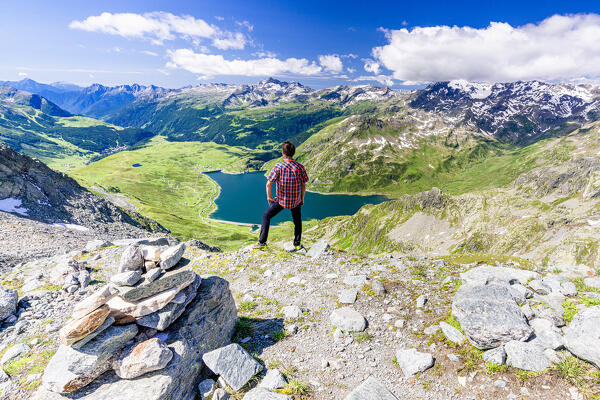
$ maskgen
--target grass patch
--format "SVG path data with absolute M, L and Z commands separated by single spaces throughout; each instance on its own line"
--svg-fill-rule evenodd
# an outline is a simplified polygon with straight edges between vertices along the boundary
M 258 305 L 258 303 L 254 301 L 250 300 L 251 301 L 242 301 L 238 306 L 238 311 L 245 312 L 249 312 L 255 309 Z
M 362 343 L 366 341 L 371 341 L 372 339 L 372 335 L 366 332 L 364 332 L 362 333 L 357 334 L 354 336 L 354 340 L 358 343 Z
M 310 390 L 308 384 L 296 379 L 291 379 L 288 383 L 284 388 L 280 390 L 280 393 L 294 396 L 296 398 L 304 399 L 309 394 Z
M 493 375 L 500 372 L 504 372 L 508 370 L 508 366 L 506 364 L 500 365 L 495 364 L 497 363 L 491 362 L 486 362 L 485 365 L 485 370 L 486 374 L 491 375 Z

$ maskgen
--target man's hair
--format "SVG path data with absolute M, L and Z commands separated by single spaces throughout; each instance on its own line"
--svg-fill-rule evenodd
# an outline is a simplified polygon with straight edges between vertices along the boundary
M 286 156 L 291 157 L 293 157 L 295 153 L 295 148 L 294 144 L 288 141 L 285 141 L 282 146 L 283 152 Z

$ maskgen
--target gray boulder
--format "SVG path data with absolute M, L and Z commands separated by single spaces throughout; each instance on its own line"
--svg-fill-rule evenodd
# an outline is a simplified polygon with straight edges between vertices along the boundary
M 228 392 L 221 388 L 217 388 L 214 392 L 211 398 L 211 400 L 229 400 L 231 397 Z
M 471 285 L 485 285 L 492 282 L 510 284 L 518 282 L 524 285 L 530 280 L 540 278 L 539 274 L 535 272 L 526 270 L 504 267 L 494 267 L 486 265 L 474 268 L 460 274 L 460 277 L 464 284 Z
M 549 349 L 556 350 L 563 347 L 563 337 L 559 329 L 555 326 L 553 322 L 549 320 L 541 318 L 536 318 L 530 321 L 530 324 L 534 331 L 535 336 L 529 341 L 545 349 Z
M 499 366 L 505 363 L 506 359 L 506 353 L 503 346 L 499 346 L 499 347 L 485 351 L 482 356 L 485 363 L 490 362 L 495 364 Z
M 220 375 L 231 388 L 236 391 L 240 389 L 258 373 L 262 371 L 264 367 L 251 356 L 237 343 L 232 344 L 222 347 L 204 354 L 202 359 L 208 368 L 217 375 Z
M 513 298 L 507 285 L 490 284 L 483 286 L 461 286 L 453 298 L 452 314 L 457 320 L 471 344 L 480 349 L 494 348 L 511 340 L 526 340 L 532 335 L 532 330 L 518 305 Z
M 118 272 L 141 270 L 144 265 L 144 261 L 142 251 L 139 245 L 134 244 L 127 246 L 121 256 L 119 264 Z
M 564 346 L 574 355 L 593 364 L 600 369 L 600 306 L 593 306 L 582 311 L 575 315 L 572 321 L 567 327 L 563 329 L 564 333 Z
M 160 257 L 161 261 L 160 262 L 160 268 L 164 270 L 169 269 L 173 267 L 179 262 L 182 257 L 184 253 L 186 248 L 184 242 L 177 245 L 170 247 L 165 250 L 161 252 Z
M 111 316 L 108 316 L 101 325 L 82 339 L 76 342 L 71 344 L 71 347 L 78 349 L 82 347 L 108 328 L 114 324 L 115 318 Z
M 523 370 L 532 371 L 542 371 L 550 367 L 550 363 L 544 353 L 542 348 L 534 344 L 513 340 L 504 345 L 507 356 L 507 365 Z
M 398 400 L 398 398 L 392 394 L 389 390 L 378 381 L 374 378 L 370 376 L 350 393 L 346 396 L 344 400 Z
M 307 256 L 314 258 L 320 257 L 322 255 L 330 248 L 330 245 L 323 239 L 313 245 L 307 253 Z
M 343 307 L 335 310 L 331 313 L 330 318 L 330 322 L 331 326 L 336 327 L 344 331 L 349 332 L 360 332 L 366 330 L 366 321 L 364 317 L 357 311 L 350 307 Z
M 371 287 L 373 291 L 376 296 L 385 296 L 386 292 L 385 286 L 384 286 L 383 282 L 380 281 L 374 278 L 371 282 Z
M 457 329 L 449 324 L 445 322 L 440 322 L 439 326 L 440 326 L 441 329 L 447 340 L 456 344 L 462 344 L 465 339 L 465 336 Z
M 216 388 L 215 381 L 211 379 L 205 379 L 199 383 L 198 386 L 198 390 L 200 397 L 201 400 L 208 400 L 212 395 L 214 392 Z
M 360 274 L 358 275 L 348 275 L 344 278 L 343 283 L 346 285 L 356 287 L 361 287 L 366 284 L 367 280 L 367 275 L 365 274 Z
M 113 361 L 112 366 L 116 374 L 123 379 L 133 379 L 152 371 L 163 369 L 171 360 L 173 356 L 172 350 L 168 348 L 164 342 L 158 338 L 152 338 L 142 342 L 129 346 L 118 354 Z
M 434 359 L 432 355 L 428 353 L 423 353 L 419 352 L 415 349 L 396 349 L 396 360 L 406 377 L 409 377 L 426 370 L 434 365 Z
M 18 293 L 16 290 L 0 287 L 0 322 L 16 312 L 18 301 Z
M 280 393 L 261 387 L 257 387 L 250 390 L 244 395 L 243 400 L 293 400 L 290 396 Z
M 103 248 L 109 247 L 113 245 L 110 241 L 102 240 L 90 240 L 92 241 L 88 241 L 85 247 L 86 252 L 87 251 L 94 251 Z
M 277 369 L 269 369 L 260 383 L 257 387 L 265 388 L 271 390 L 281 389 L 286 386 L 287 380 L 283 374 Z
M 110 360 L 113 355 L 122 348 L 137 334 L 138 330 L 135 324 L 121 326 L 113 326 L 103 332 L 91 341 L 79 349 L 75 349 L 69 346 L 61 345 L 46 367 L 42 380 L 43 387 L 55 393 L 68 393 L 84 387 L 109 369 L 111 365 Z
M 533 280 L 529 283 L 529 287 L 534 291 L 542 295 L 547 295 L 551 293 L 552 292 L 552 288 L 545 283 L 544 284 L 543 280 L 535 279 L 537 280 Z
M 134 271 L 127 271 L 114 275 L 110 278 L 110 282 L 118 286 L 132 286 L 136 284 L 141 279 L 142 275 L 138 269 Z
M 197 295 L 184 312 L 169 328 L 168 334 L 159 334 L 173 352 L 173 358 L 166 368 L 146 374 L 133 380 L 121 380 L 112 372 L 107 373 L 76 393 L 78 400 L 102 400 L 125 399 L 161 400 L 166 399 L 193 400 L 197 392 L 197 385 L 202 366 L 200 360 L 205 352 L 222 346 L 229 342 L 234 329 L 237 313 L 235 303 L 226 280 L 213 276 L 201 280 L 201 284 Z M 41 388 L 29 400 L 64 400 L 63 396 Z

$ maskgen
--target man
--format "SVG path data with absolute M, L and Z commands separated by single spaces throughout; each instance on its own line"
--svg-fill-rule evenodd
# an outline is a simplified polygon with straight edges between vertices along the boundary
M 268 208 L 262 217 L 262 223 L 258 246 L 265 246 L 267 241 L 271 219 L 285 208 L 291 210 L 292 217 L 294 224 L 294 247 L 293 252 L 301 249 L 301 239 L 302 229 L 301 210 L 304 200 L 308 178 L 304 166 L 292 159 L 295 153 L 295 147 L 291 142 L 287 141 L 283 143 L 282 149 L 283 161 L 275 165 L 267 177 L 266 189 L 267 199 L 269 204 Z M 276 184 L 276 198 L 272 198 L 271 186 L 274 181 Z

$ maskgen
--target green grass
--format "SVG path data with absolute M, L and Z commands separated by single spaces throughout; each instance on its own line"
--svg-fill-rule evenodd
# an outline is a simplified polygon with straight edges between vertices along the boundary
M 309 386 L 305 383 L 301 381 L 296 379 L 291 379 L 288 383 L 284 388 L 280 390 L 280 393 L 294 396 L 294 398 L 298 398 L 302 399 L 309 394 L 310 390 Z
M 363 333 L 359 333 L 355 335 L 354 336 L 354 340 L 358 343 L 362 343 L 366 341 L 371 341 L 372 339 L 372 335 L 368 333 L 364 332 Z

